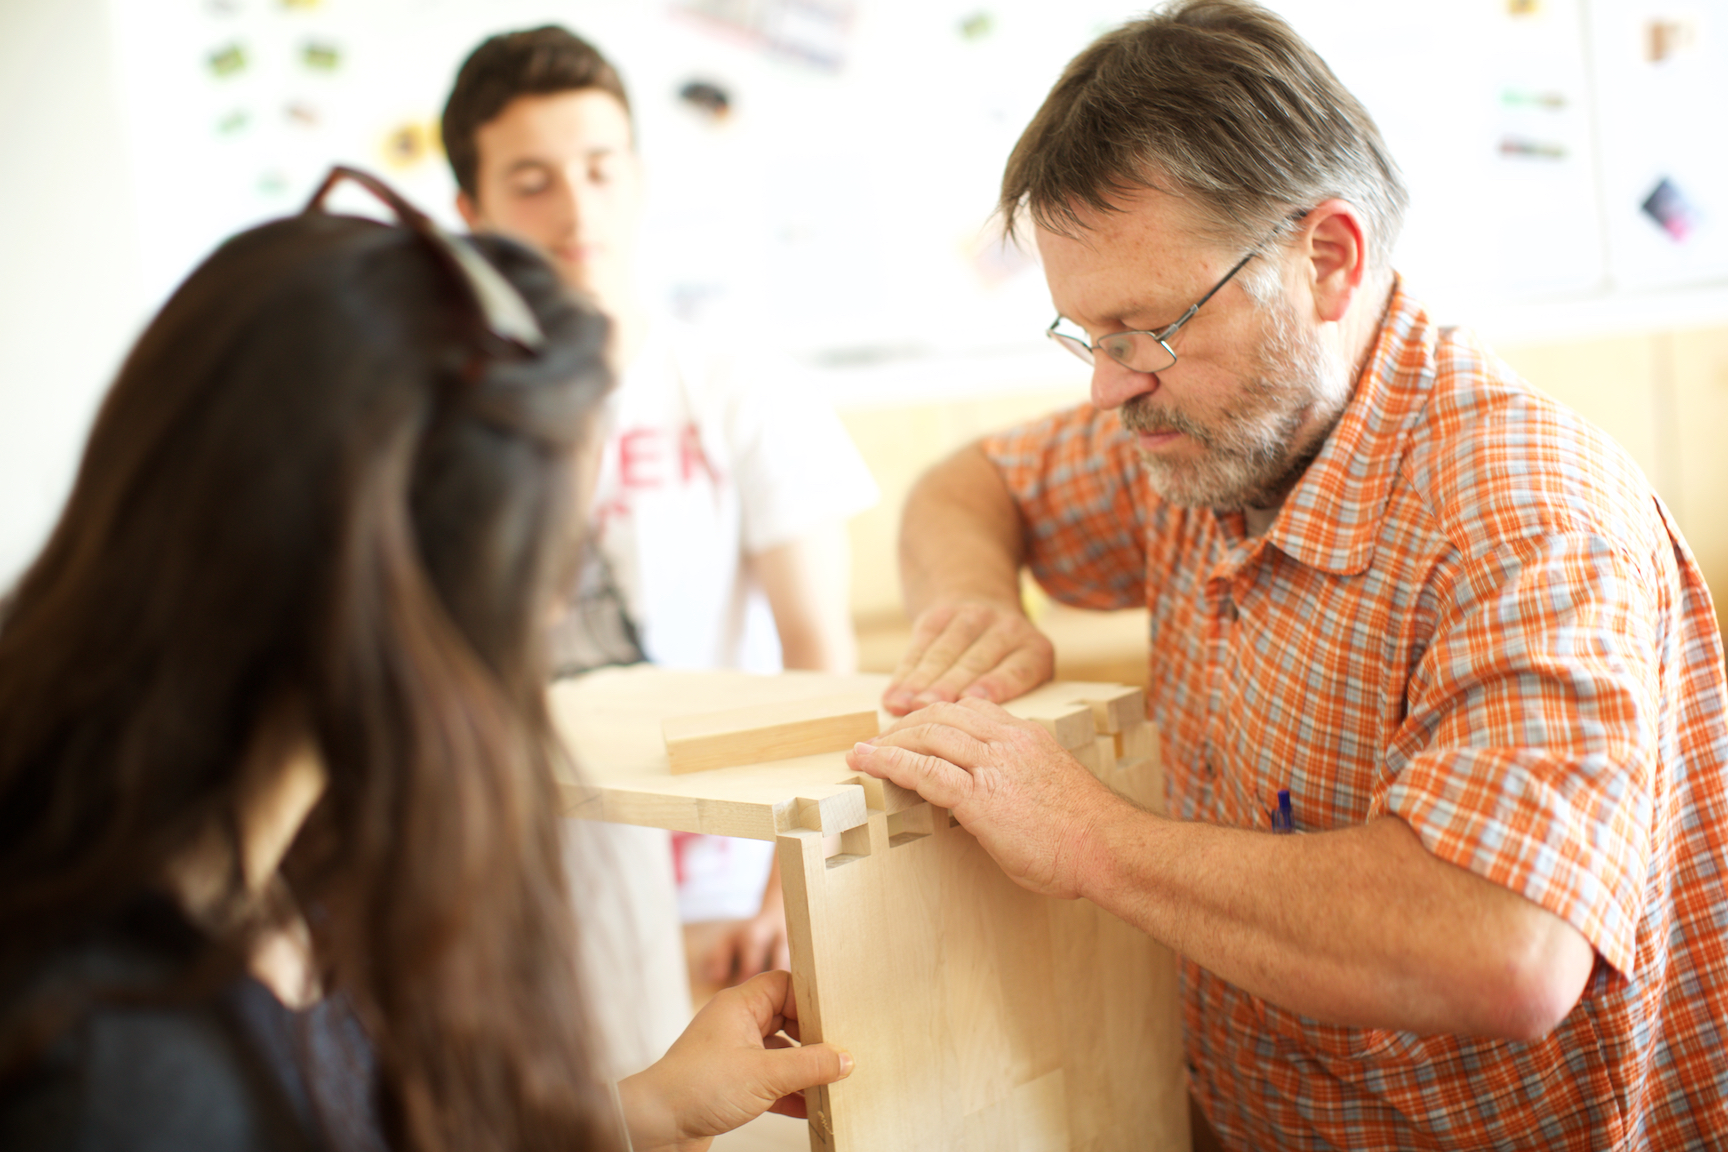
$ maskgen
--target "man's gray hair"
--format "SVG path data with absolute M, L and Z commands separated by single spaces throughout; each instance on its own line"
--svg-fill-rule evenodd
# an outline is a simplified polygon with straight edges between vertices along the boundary
M 1328 198 L 1345 199 L 1363 215 L 1371 270 L 1385 274 L 1409 198 L 1373 119 L 1320 58 L 1279 16 L 1246 0 L 1179 0 L 1102 36 L 1072 61 L 1018 141 L 1004 173 L 998 212 L 1011 234 L 1025 213 L 1039 226 L 1070 236 L 1080 229 L 1081 212 L 1119 210 L 1119 197 L 1146 188 L 1181 196 L 1198 210 L 1207 240 L 1245 250 L 1287 230 L 1303 211 Z

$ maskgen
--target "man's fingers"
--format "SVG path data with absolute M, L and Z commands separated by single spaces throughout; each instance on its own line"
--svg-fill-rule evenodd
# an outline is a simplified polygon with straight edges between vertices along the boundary
M 737 946 L 736 935 L 728 934 L 715 944 L 709 951 L 704 963 L 704 977 L 710 985 L 721 985 L 728 983 L 733 969 Z
M 1021 647 L 1010 651 L 1004 659 L 961 692 L 961 696 L 986 699 L 993 703 L 1000 704 L 1017 697 L 1050 680 L 1053 674 L 1053 655 L 1029 647 Z
M 982 743 L 987 743 L 999 737 L 1005 727 L 1023 723 L 993 702 L 969 696 L 957 702 L 932 704 L 896 721 L 870 742 L 880 744 L 888 737 L 924 728 L 943 725 L 958 729 Z M 912 746 L 903 741 L 889 741 L 900 746 Z
M 956 767 L 968 773 L 984 765 L 989 758 L 991 738 L 1001 734 L 1002 729 L 989 718 L 972 713 L 957 705 L 936 705 L 913 715 L 927 719 L 925 723 L 900 727 L 874 738 L 870 743 L 877 748 L 894 747 L 907 752 L 935 758 L 939 762 Z
M 772 942 L 759 940 L 746 934 L 739 955 L 737 970 L 737 979 L 741 982 L 767 970 L 768 962 L 772 954 Z
M 940 807 L 952 808 L 970 793 L 971 777 L 965 770 L 935 756 L 919 754 L 891 744 L 857 744 L 848 755 L 848 766 L 917 792 L 926 800 Z
M 945 670 L 935 677 L 925 689 L 914 697 L 915 704 L 924 705 L 937 702 L 948 702 L 958 699 L 963 692 L 982 677 L 994 671 L 1013 653 L 1013 637 L 1004 629 L 993 629 L 979 637 L 951 660 Z
M 990 624 L 983 611 L 960 608 L 941 608 L 922 614 L 915 623 L 911 640 L 896 668 L 883 698 L 893 711 L 896 702 L 905 703 L 898 711 L 909 710 L 912 700 L 929 686 Z
M 978 677 L 997 667 L 1011 652 L 1024 645 L 1049 648 L 1048 641 L 1036 632 L 1014 604 L 971 603 L 937 607 L 921 615 L 914 625 L 913 637 L 883 697 L 884 706 L 892 713 L 903 714 L 916 706 L 938 700 L 953 700 Z
M 957 621 L 955 610 L 940 609 L 921 614 L 914 623 L 911 638 L 905 651 L 897 664 L 892 680 L 892 684 L 911 683 L 916 670 L 924 660 L 926 652 L 952 627 L 964 628 L 964 621 Z
M 1004 616 L 987 632 L 979 637 L 955 659 L 951 667 L 914 698 L 914 702 L 921 705 L 958 699 L 967 694 L 980 695 L 999 703 L 1024 693 L 1051 678 L 1054 666 L 1053 648 L 1048 639 L 1022 618 Z

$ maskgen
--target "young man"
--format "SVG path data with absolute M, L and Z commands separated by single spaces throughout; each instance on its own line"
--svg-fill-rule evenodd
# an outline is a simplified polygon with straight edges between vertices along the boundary
M 644 304 L 633 278 L 644 191 L 628 97 L 616 70 L 594 47 L 561 27 L 545 27 L 492 37 L 472 52 L 459 73 L 441 120 L 445 147 L 459 186 L 457 207 L 471 228 L 517 237 L 547 252 L 570 287 L 591 295 L 614 322 L 614 362 L 620 376 L 597 485 L 592 532 L 627 613 L 627 624 L 601 632 L 635 633 L 646 659 L 674 667 L 851 671 L 856 659 L 849 612 L 846 519 L 875 502 L 876 486 L 833 412 L 781 373 L 715 349 Z M 771 844 L 703 838 L 680 845 L 686 873 L 681 896 L 686 920 L 736 917 L 743 892 L 754 914 L 708 958 L 713 975 L 741 979 L 788 958 L 777 878 L 770 875 Z M 591 605 L 578 605 L 573 619 L 592 621 Z
M 917 631 L 885 703 L 911 715 L 852 759 L 948 808 L 1022 884 L 1044 893 L 1088 897 L 1181 952 L 1192 1091 L 1225 1145 L 1235 1148 L 1531 1147 L 1577 1149 L 1720 1148 L 1728 1122 L 1721 1033 L 1728 1016 L 1728 690 L 1711 598 L 1683 540 L 1635 464 L 1610 439 L 1514 377 L 1465 332 L 1434 327 L 1389 266 L 1406 196 L 1371 118 L 1280 19 L 1240 0 L 1183 0 L 1104 37 L 1073 61 L 1009 159 L 1000 205 L 1010 223 L 1029 212 L 1059 318 L 1051 333 L 1093 365 L 1092 404 L 986 439 L 932 470 L 908 503 L 901 557 Z M 1051 647 L 1021 615 L 1016 577 L 1023 562 L 1057 598 L 1088 607 L 1150 606 L 1150 708 L 1163 736 L 1172 820 L 1139 810 L 1108 791 L 1047 737 L 994 705 L 1051 676 Z M 1286 789 L 1298 835 L 1269 835 Z

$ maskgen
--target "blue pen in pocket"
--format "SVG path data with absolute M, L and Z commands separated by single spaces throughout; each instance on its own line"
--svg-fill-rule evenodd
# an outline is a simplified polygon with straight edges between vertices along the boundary
M 1273 833 L 1288 834 L 1294 832 L 1290 793 L 1288 789 L 1281 789 L 1278 793 L 1278 807 L 1272 814 L 1272 829 Z

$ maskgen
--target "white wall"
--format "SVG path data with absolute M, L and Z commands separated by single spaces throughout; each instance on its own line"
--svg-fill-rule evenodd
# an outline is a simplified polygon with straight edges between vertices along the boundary
M 0 590 L 38 549 L 66 492 L 93 407 L 144 316 L 209 247 L 237 226 L 295 208 L 332 158 L 376 168 L 448 220 L 449 178 L 436 155 L 394 170 L 380 153 L 386 123 L 431 123 L 458 59 L 486 31 L 558 19 L 590 34 L 619 60 L 633 91 L 650 177 L 651 256 L 673 299 L 713 281 L 763 312 L 750 328 L 821 365 L 814 382 L 847 407 L 1076 383 L 1079 367 L 1038 336 L 1050 309 L 1037 269 L 979 242 L 1001 160 L 1067 57 L 1097 31 L 1143 7 L 1140 0 L 852 0 L 844 69 L 802 67 L 688 18 L 700 0 L 336 0 L 289 8 L 273 0 L 0 0 L 0 479 Z M 1513 344 L 1728 321 L 1728 148 L 1720 131 L 1691 138 L 1688 111 L 1728 101 L 1728 0 L 1688 0 L 1700 27 L 1696 51 L 1656 67 L 1638 55 L 1654 8 L 1645 0 L 1545 0 L 1517 19 L 1502 0 L 1438 0 L 1273 0 L 1374 112 L 1412 183 L 1413 206 L 1396 261 L 1437 315 Z M 343 68 L 324 78 L 295 74 L 322 118 L 316 133 L 283 127 L 284 93 L 269 87 L 312 32 L 342 43 Z M 1696 238 L 1678 246 L 1639 216 L 1638 200 L 1658 175 L 1672 174 L 1705 209 Z M 734 118 L 717 127 L 693 120 L 674 95 L 693 76 L 725 81 L 737 96 Z M 1569 148 L 1565 161 L 1506 160 L 1501 137 L 1526 131 Z M 242 31 L 255 57 L 238 79 L 212 77 L 209 52 Z M 220 113 L 246 103 L 254 120 L 245 134 L 213 135 Z M 1512 91 L 1563 96 L 1559 111 L 1507 106 Z M 975 41 L 959 34 L 965 17 L 990 10 L 995 30 Z M 263 163 L 284 169 L 259 200 Z
M 5 589 L 39 548 L 67 492 L 93 411 L 142 317 L 136 290 L 136 253 L 127 164 L 102 0 L 0 0 L 0 266 L 0 589 Z

